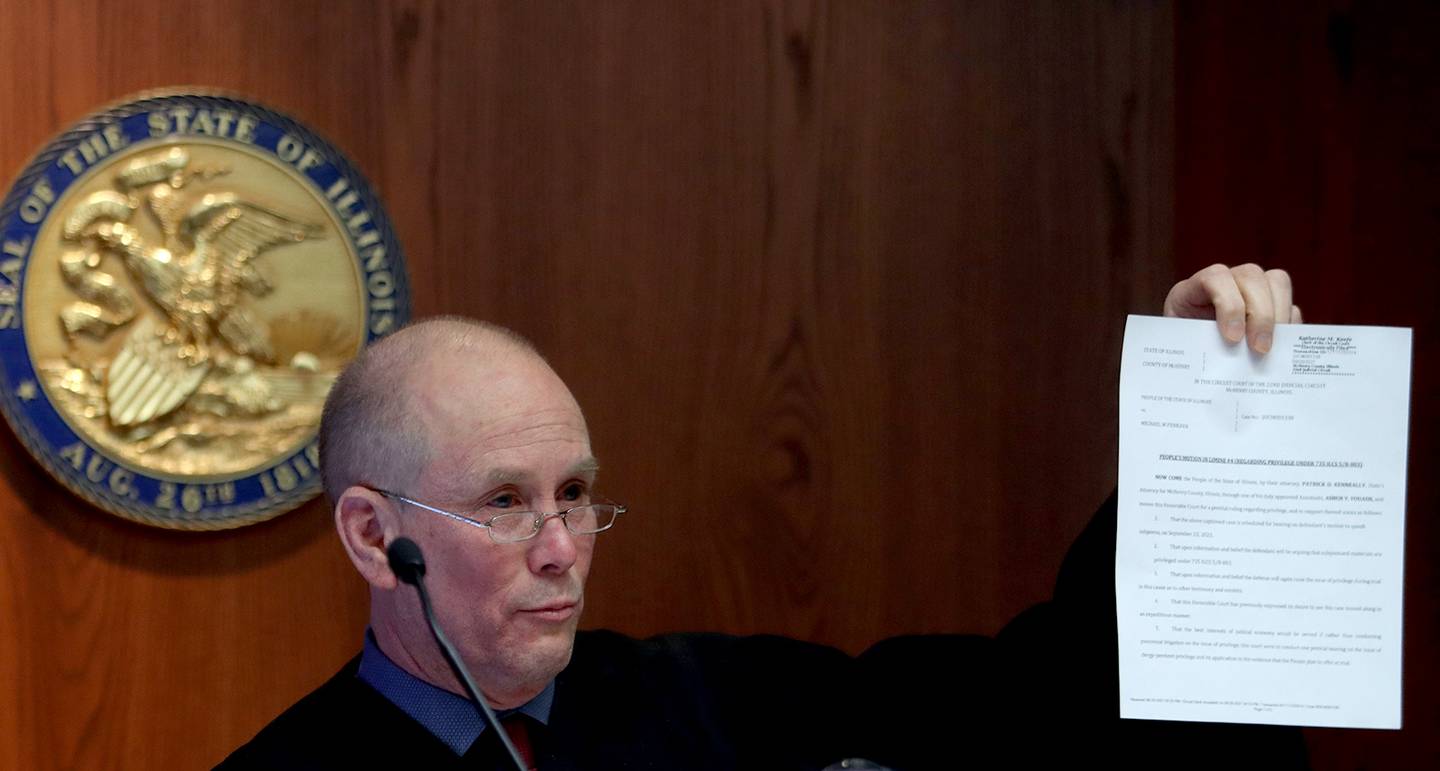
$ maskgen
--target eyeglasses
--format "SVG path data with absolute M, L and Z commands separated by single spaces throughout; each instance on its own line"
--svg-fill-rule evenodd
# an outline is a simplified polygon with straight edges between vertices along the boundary
M 507 512 L 482 520 L 460 513 L 443 510 L 382 489 L 371 488 L 381 495 L 467 524 L 486 529 L 493 540 L 498 543 L 515 543 L 531 539 L 537 535 L 547 519 L 559 518 L 569 532 L 578 535 L 589 535 L 605 531 L 613 526 L 618 516 L 628 509 L 623 505 L 612 503 L 587 504 L 556 512 L 539 512 L 531 511 Z

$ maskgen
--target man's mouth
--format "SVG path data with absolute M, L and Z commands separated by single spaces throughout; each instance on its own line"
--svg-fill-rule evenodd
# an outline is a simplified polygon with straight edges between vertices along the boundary
M 567 620 L 575 614 L 578 608 L 578 603 L 573 601 L 559 601 L 520 610 L 521 616 L 543 621 L 558 622 Z

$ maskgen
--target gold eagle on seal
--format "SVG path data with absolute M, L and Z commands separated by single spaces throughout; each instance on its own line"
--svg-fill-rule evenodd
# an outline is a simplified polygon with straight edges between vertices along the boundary
M 179 147 L 133 159 L 115 178 L 114 190 L 96 191 L 79 203 L 63 223 L 62 240 L 80 247 L 61 255 L 60 266 L 66 284 L 81 298 L 60 309 L 60 324 L 70 342 L 83 335 L 102 340 L 135 319 L 137 309 L 133 295 L 100 266 L 107 254 L 116 255 L 147 300 L 163 313 L 162 320 L 145 313 L 131 328 L 105 374 L 104 392 L 109 420 L 117 428 L 137 426 L 169 414 L 187 402 L 217 365 L 236 377 L 227 377 L 227 399 L 242 412 L 263 412 L 276 406 L 264 378 L 248 377 L 256 362 L 275 364 L 268 327 L 240 304 L 244 296 L 263 297 L 273 289 L 255 263 L 265 251 L 319 236 L 322 230 L 228 193 L 184 194 L 189 181 L 225 175 L 226 168 L 191 168 L 189 152 Z M 131 221 L 142 208 L 163 234 L 163 243 L 147 243 Z M 303 352 L 288 364 L 296 369 L 313 371 L 319 363 Z

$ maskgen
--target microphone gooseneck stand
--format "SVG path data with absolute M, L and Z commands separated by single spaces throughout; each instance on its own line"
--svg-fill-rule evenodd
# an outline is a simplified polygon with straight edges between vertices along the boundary
M 483 698 L 453 647 L 444 634 L 434 616 L 428 594 L 423 581 L 426 567 L 423 555 L 417 544 L 408 538 L 399 537 L 387 548 L 387 558 L 391 569 L 401 581 L 415 587 L 419 596 L 423 612 L 432 634 L 452 671 L 462 684 L 471 700 L 480 712 L 489 728 L 494 731 L 518 771 L 528 771 L 527 766 L 491 708 Z

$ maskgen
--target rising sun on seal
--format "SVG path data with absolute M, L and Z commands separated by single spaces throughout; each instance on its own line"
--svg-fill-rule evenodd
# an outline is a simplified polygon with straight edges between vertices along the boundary
M 293 508 L 319 492 L 317 430 L 321 406 L 335 377 L 363 346 L 399 327 L 409 318 L 408 287 L 401 250 L 377 197 L 344 154 L 290 117 L 234 95 L 191 91 L 143 94 L 81 120 L 43 150 L 16 180 L 0 209 L 0 408 L 28 450 L 66 487 L 111 513 L 150 525 L 183 530 L 214 530 L 261 522 Z

